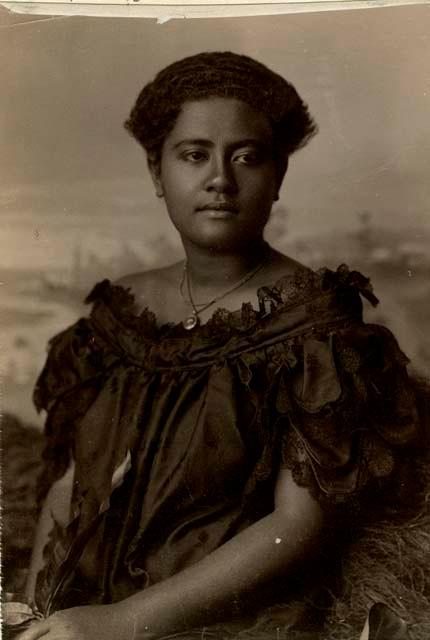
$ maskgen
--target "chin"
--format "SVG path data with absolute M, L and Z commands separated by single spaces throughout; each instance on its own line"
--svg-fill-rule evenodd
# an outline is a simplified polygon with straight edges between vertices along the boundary
M 213 237 L 202 239 L 197 243 L 200 247 L 219 253 L 228 253 L 241 252 L 245 249 L 248 249 L 250 246 L 261 242 L 264 238 L 248 237 L 241 235 L 243 236 L 227 237 Z
M 257 234 L 255 229 L 247 229 L 242 225 L 233 224 L 219 220 L 214 224 L 212 220 L 207 224 L 194 228 L 194 233 L 187 235 L 184 234 L 183 238 L 202 248 L 222 253 L 227 252 L 242 251 L 252 245 L 257 244 L 263 240 L 263 228 Z

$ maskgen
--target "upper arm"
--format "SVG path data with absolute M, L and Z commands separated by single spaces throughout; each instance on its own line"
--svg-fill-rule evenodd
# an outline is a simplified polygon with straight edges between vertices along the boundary
M 74 479 L 74 463 L 72 463 L 64 475 L 53 483 L 45 499 L 45 504 L 48 509 L 54 521 L 64 527 L 69 523 Z
M 144 272 L 139 272 L 124 276 L 116 280 L 114 284 L 128 290 L 133 297 L 137 313 L 141 313 L 146 308 L 153 310 L 157 310 L 158 297 L 160 296 L 160 277 L 159 275 L 162 270 L 151 270 Z
M 275 513 L 289 521 L 294 521 L 298 524 L 303 524 L 309 532 L 317 532 L 322 528 L 324 519 L 323 510 L 317 501 L 311 494 L 308 488 L 299 486 L 294 480 L 291 470 L 286 468 L 281 468 L 278 473 L 275 486 L 274 499 Z

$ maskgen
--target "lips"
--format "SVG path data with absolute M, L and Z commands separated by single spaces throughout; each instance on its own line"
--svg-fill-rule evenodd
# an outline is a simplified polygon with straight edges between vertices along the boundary
M 227 201 L 217 201 L 208 203 L 200 207 L 198 207 L 198 211 L 210 211 L 221 212 L 234 213 L 238 213 L 238 207 L 234 203 Z

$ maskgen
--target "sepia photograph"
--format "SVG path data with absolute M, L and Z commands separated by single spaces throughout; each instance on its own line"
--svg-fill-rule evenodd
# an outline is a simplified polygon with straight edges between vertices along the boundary
M 0 8 L 2 73 L 0 230 L 1 262 L 2 613 L 4 638 L 26 640 L 428 640 L 430 631 L 430 14 L 428 4 L 270 16 L 175 20 L 19 15 Z

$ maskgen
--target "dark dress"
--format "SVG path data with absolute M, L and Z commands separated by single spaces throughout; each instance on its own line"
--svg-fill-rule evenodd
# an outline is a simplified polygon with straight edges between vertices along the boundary
M 106 281 L 97 285 L 86 301 L 93 304 L 89 318 L 82 319 L 52 340 L 47 363 L 34 390 L 37 408 L 48 410 L 45 486 L 63 474 L 71 456 L 76 464 L 71 524 L 63 531 L 58 526 L 46 550 L 47 566 L 38 576 L 37 601 L 45 613 L 78 603 L 113 603 L 194 563 L 273 509 L 274 482 L 280 467 L 290 468 L 298 485 L 307 487 L 334 521 L 373 501 L 396 497 L 405 462 L 419 443 L 415 405 L 406 370 L 407 359 L 386 327 L 363 324 L 360 293 L 376 303 L 367 279 L 343 266 L 335 272 L 326 269 L 315 272 L 303 268 L 269 288 L 259 289 L 259 310 L 246 303 L 238 313 L 218 309 L 208 323 L 188 332 L 180 324 L 159 326 L 149 310 L 137 315 L 131 293 Z

